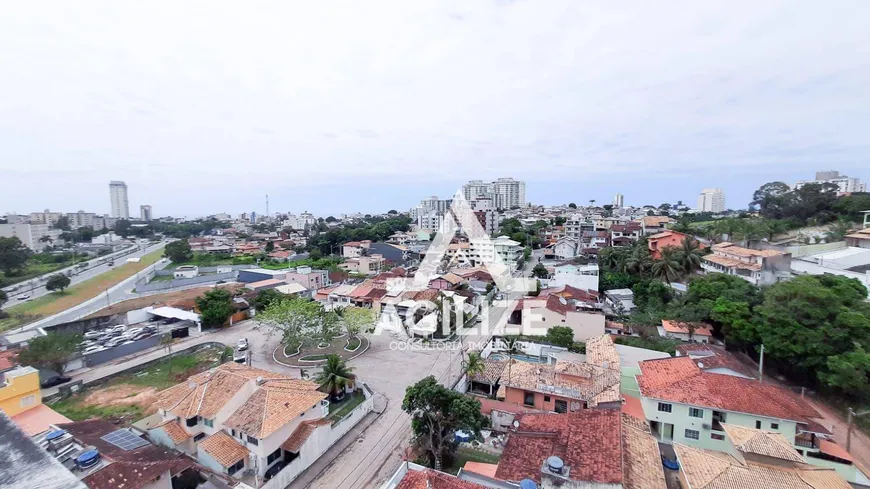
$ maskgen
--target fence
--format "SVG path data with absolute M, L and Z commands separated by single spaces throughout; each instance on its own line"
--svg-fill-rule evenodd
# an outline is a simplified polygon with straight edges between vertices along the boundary
M 363 419 L 367 414 L 373 410 L 373 394 L 366 384 L 361 384 L 362 391 L 366 397 L 365 401 L 355 408 L 349 415 L 332 425 L 319 426 L 303 445 L 299 452 L 299 456 L 295 459 L 269 481 L 259 487 L 263 489 L 284 489 L 305 470 Z
M 222 280 L 236 280 L 237 271 L 227 273 L 206 275 L 190 278 L 147 283 L 144 280 L 136 285 L 136 292 L 148 292 L 173 289 L 192 285 L 215 282 Z M 162 275 L 158 271 L 155 275 Z

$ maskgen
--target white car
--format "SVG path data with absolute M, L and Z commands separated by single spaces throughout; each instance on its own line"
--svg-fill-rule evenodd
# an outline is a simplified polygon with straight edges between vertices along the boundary
M 249 345 L 247 338 L 242 338 L 238 340 L 237 345 L 237 350 L 240 351 L 244 351 L 248 349 Z
M 30 299 L 30 295 L 26 295 L 26 294 L 18 297 L 17 300 L 25 300 Z
M 101 346 L 92 346 L 83 350 L 82 354 L 85 355 L 93 353 L 100 351 L 106 350 L 108 348 Z

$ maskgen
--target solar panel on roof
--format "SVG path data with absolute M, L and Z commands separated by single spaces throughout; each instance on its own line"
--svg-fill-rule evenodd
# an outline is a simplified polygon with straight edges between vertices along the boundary
M 149 442 L 138 436 L 124 429 L 119 429 L 101 437 L 101 439 L 123 450 L 128 451 L 148 445 Z

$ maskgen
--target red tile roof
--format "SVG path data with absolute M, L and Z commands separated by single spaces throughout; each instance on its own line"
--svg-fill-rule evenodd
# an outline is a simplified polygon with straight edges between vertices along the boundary
M 419 471 L 410 469 L 400 482 L 396 489 L 487 489 L 486 486 L 463 480 L 451 475 L 429 469 Z
M 38 405 L 11 417 L 13 421 L 26 435 L 31 436 L 41 433 L 49 429 L 53 425 L 72 422 L 72 421 L 44 404 L 38 404 Z
M 703 364 L 702 370 L 707 370 L 719 368 L 726 368 L 751 378 L 757 378 L 757 369 L 740 359 L 739 356 L 745 356 L 745 355 L 729 352 L 720 346 L 705 344 L 690 343 L 678 345 L 676 349 L 679 354 L 683 356 L 688 356 Z
M 496 478 L 515 482 L 528 478 L 541 483 L 541 469 L 547 457 L 556 455 L 561 458 L 569 470 L 570 480 L 617 484 L 622 484 L 621 415 L 618 410 L 590 409 L 572 413 L 558 414 L 525 414 L 520 419 L 520 425 L 516 432 L 510 434 L 498 466 Z
M 305 442 L 318 427 L 331 423 L 331 421 L 324 419 L 316 419 L 302 422 L 290 436 L 281 446 L 285 450 L 296 453 L 298 453 Z
M 591 303 L 595 303 L 599 301 L 599 293 L 596 291 L 580 289 L 567 284 L 559 287 L 543 289 L 539 294 L 538 297 L 546 297 L 553 295 L 567 299 L 571 299 Z
M 685 323 L 669 320 L 662 320 L 662 327 L 666 332 L 673 333 L 678 333 L 689 334 L 689 323 Z M 693 334 L 695 336 L 712 336 L 712 326 L 702 322 L 695 323 L 692 323 L 695 327 Z
M 641 420 L 646 420 L 644 412 L 639 398 L 634 397 L 623 394 L 624 402 L 621 409 L 622 413 L 629 415 Z
M 543 307 L 564 316 L 569 312 L 574 312 L 574 307 L 567 303 L 567 301 L 555 295 L 549 295 L 544 298 L 534 297 L 528 297 L 520 299 L 517 302 L 514 310 L 522 310 L 527 307 L 530 309 L 535 309 Z
M 19 351 L 16 350 L 8 350 L 0 352 L 0 372 L 11 369 L 17 365 L 16 357 Z
M 638 383 L 642 396 L 651 398 L 703 407 L 715 408 L 767 417 L 793 420 L 799 423 L 809 424 L 812 418 L 822 417 L 815 409 L 794 393 L 767 383 L 760 383 L 754 380 L 702 371 L 693 359 L 682 356 L 640 362 L 641 375 L 637 376 Z
M 463 470 L 466 471 L 471 472 L 491 478 L 495 478 L 495 473 L 497 472 L 498 464 L 485 463 L 469 461 L 464 464 Z

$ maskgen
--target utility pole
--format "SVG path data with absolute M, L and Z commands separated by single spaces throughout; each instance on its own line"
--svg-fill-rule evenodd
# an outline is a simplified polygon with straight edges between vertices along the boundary
M 765 348 L 763 343 L 761 346 L 760 352 L 759 367 L 759 382 L 762 383 L 763 381 L 763 370 L 764 352 Z
M 851 439 L 851 434 L 854 418 L 870 414 L 870 409 L 862 412 L 856 412 L 849 406 L 847 413 L 847 428 L 846 449 L 848 453 L 850 451 Z

